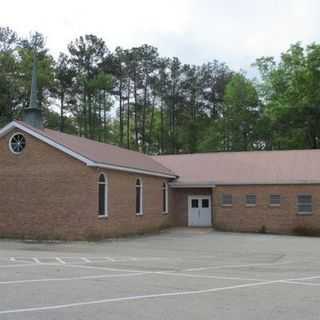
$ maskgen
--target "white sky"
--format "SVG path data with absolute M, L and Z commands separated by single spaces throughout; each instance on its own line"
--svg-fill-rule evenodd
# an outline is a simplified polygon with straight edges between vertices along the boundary
M 92 33 L 103 38 L 110 49 L 120 46 L 127 48 L 145 43 L 153 45 L 159 48 L 160 56 L 177 56 L 185 63 L 192 63 L 199 64 L 215 59 L 226 63 L 235 70 L 244 69 L 250 72 L 249 66 L 258 57 L 265 55 L 277 56 L 288 48 L 290 44 L 299 41 L 305 44 L 320 40 L 320 0 L 132 0 L 37 0 L 0 0 L 0 26 L 9 26 L 22 35 L 27 35 L 31 32 L 38 31 L 44 34 L 47 40 L 47 45 L 54 55 L 66 50 L 68 43 L 80 35 Z

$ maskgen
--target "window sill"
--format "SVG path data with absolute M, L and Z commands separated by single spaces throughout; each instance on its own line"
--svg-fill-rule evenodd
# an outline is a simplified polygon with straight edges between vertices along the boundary
M 282 205 L 278 204 L 269 204 L 269 207 L 279 207 Z
M 145 214 L 141 213 L 136 213 L 136 216 L 143 216 Z
M 108 217 L 108 215 L 98 215 L 98 218 L 101 219 L 107 219 Z
M 256 207 L 256 204 L 247 204 L 244 206 L 248 207 L 252 207 L 250 208 Z
M 314 214 L 311 212 L 298 212 L 297 215 L 300 216 L 310 216 Z
M 170 213 L 166 212 L 162 212 L 162 215 L 168 215 Z
M 223 204 L 225 205 L 221 205 L 221 207 L 229 208 L 233 206 L 232 204 Z

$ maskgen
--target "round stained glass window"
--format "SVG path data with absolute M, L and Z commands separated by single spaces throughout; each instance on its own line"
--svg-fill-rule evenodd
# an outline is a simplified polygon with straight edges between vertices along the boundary
M 13 152 L 15 154 L 20 154 L 24 149 L 26 145 L 26 140 L 24 136 L 20 133 L 16 133 L 10 138 L 9 145 L 11 152 Z

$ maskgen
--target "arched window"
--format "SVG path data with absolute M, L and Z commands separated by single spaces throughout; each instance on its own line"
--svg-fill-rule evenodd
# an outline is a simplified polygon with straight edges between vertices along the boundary
M 142 215 L 143 213 L 143 186 L 142 181 L 140 178 L 136 180 L 136 214 L 138 215 Z
M 98 195 L 99 199 L 98 202 L 99 206 L 99 210 L 98 212 L 99 216 L 107 216 L 108 214 L 108 182 L 104 174 L 100 174 L 98 184 Z
M 162 212 L 164 213 L 168 213 L 168 184 L 164 182 L 162 186 Z

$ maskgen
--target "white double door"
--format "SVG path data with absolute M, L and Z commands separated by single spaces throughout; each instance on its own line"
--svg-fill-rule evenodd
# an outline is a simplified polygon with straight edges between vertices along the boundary
M 198 196 L 194 195 L 196 196 L 189 196 L 188 199 L 188 224 L 189 226 L 198 227 L 205 227 L 212 226 L 212 218 L 211 201 L 211 197 L 209 196 Z

